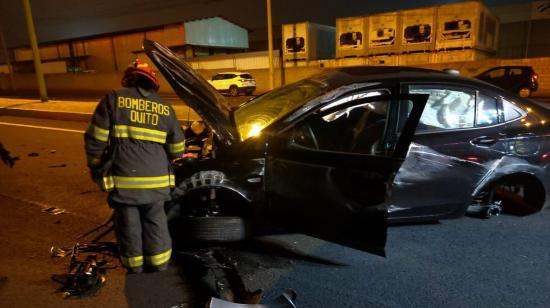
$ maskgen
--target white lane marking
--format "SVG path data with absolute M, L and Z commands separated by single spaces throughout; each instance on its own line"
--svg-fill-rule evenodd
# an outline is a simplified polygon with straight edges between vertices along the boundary
M 81 134 L 85 132 L 84 130 L 77 130 L 71 129 L 59 128 L 43 126 L 39 126 L 22 124 L 5 122 L 0 122 L 0 125 L 14 126 L 19 127 L 33 128 L 40 129 L 58 131 L 68 132 L 75 133 L 79 133 Z

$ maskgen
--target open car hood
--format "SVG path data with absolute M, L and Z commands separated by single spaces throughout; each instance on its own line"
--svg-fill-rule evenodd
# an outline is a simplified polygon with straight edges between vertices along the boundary
M 210 126 L 221 142 L 230 145 L 237 139 L 236 129 L 231 120 L 230 108 L 225 98 L 218 93 L 209 83 L 176 55 L 166 47 L 156 42 L 149 40 L 144 40 L 143 45 L 144 51 L 169 83 L 178 96 L 190 107 L 201 116 L 208 126 Z

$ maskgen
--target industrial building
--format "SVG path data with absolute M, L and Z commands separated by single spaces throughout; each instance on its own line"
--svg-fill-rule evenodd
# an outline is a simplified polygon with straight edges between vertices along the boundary
M 124 70 L 140 51 L 143 39 L 149 39 L 157 41 L 171 48 L 185 58 L 191 58 L 202 56 L 242 52 L 248 50 L 248 30 L 220 17 L 208 18 L 121 33 L 104 34 L 93 37 L 77 38 L 66 41 L 43 44 L 39 48 L 43 69 L 46 74 L 72 72 L 114 72 Z M 34 70 L 32 63 L 32 51 L 29 47 L 13 48 L 13 60 L 11 64 L 14 73 L 28 73 Z M 8 72 L 7 64 L 0 67 L 0 72 Z

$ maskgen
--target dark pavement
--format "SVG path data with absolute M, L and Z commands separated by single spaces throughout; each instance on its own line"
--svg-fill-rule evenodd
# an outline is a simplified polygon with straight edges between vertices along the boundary
M 234 256 L 246 287 L 250 290 L 265 288 L 267 299 L 277 297 L 285 288 L 293 288 L 298 294 L 298 307 L 418 307 L 422 306 L 475 307 L 547 307 L 550 300 L 550 211 L 526 217 L 503 216 L 487 220 L 465 218 L 432 224 L 394 226 L 389 229 L 386 259 L 301 235 L 280 235 L 261 238 L 248 243 L 226 247 L 227 253 Z M 190 265 L 177 256 L 166 273 L 127 276 L 120 268 L 108 272 L 107 283 L 96 297 L 79 300 L 64 300 L 55 291 L 57 285 L 50 280 L 51 274 L 64 273 L 68 260 L 52 260 L 49 256 L 50 246 L 70 246 L 76 241 L 76 236 L 104 221 L 110 214 L 103 195 L 89 179 L 85 165 L 82 132 L 86 127 L 85 123 L 0 116 L 0 122 L 53 128 L 57 130 L 0 124 L 0 141 L 14 155 L 21 158 L 12 169 L 0 164 L 0 203 L 4 214 L 0 216 L 0 307 L 75 307 L 126 307 L 195 307 L 199 286 L 187 275 Z M 50 205 L 66 209 L 66 213 L 54 217 L 40 211 Z M 27 156 L 35 152 L 39 156 Z

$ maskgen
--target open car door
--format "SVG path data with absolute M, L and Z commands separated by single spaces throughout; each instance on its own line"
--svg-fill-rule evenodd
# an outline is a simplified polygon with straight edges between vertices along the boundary
M 206 80 L 199 75 L 186 63 L 166 47 L 156 42 L 148 40 L 144 40 L 143 45 L 144 50 L 147 55 L 159 70 L 172 87 L 176 93 L 185 103 L 202 117 L 206 124 L 210 126 L 217 136 L 220 142 L 230 145 L 236 140 L 236 130 L 231 120 L 230 109 L 224 97 L 219 94 Z
M 429 95 L 393 95 L 387 92 L 367 90 L 360 94 L 356 92 L 336 101 L 330 101 L 297 122 L 283 133 L 271 137 L 270 150 L 267 157 L 266 188 L 271 203 L 269 210 L 270 216 L 285 224 L 286 228 L 351 247 L 383 255 L 387 232 L 387 204 L 394 176 L 403 162 Z M 409 108 L 412 103 L 412 109 L 406 121 L 398 121 L 399 108 Z M 404 127 L 397 127 L 398 123 L 405 123 Z

